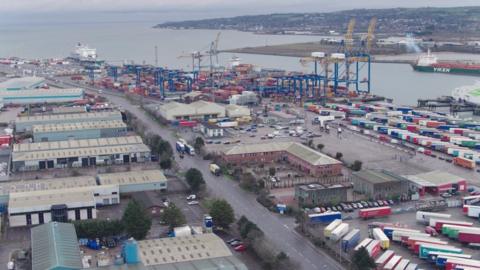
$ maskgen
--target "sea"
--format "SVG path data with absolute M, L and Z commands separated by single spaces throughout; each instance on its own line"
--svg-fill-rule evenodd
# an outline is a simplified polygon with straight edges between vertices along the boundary
M 220 31 L 219 50 L 224 50 L 245 47 L 263 46 L 313 41 L 317 41 L 321 38 L 317 36 L 287 35 L 260 35 L 252 33 L 229 30 L 182 30 L 160 29 L 152 28 L 157 23 L 153 21 L 131 22 L 113 22 L 67 23 L 10 24 L 0 25 L 0 57 L 10 57 L 14 56 L 31 59 L 62 58 L 68 56 L 77 42 L 86 44 L 97 49 L 99 57 L 113 64 L 132 63 L 140 63 L 155 64 L 156 60 L 159 66 L 192 70 L 192 60 L 189 54 L 194 51 L 207 51 Z M 411 66 L 407 64 L 372 63 L 371 93 L 394 99 L 394 103 L 406 105 L 416 105 L 418 98 L 433 98 L 445 95 L 450 95 L 452 90 L 457 87 L 476 83 L 478 78 L 468 76 L 414 72 Z M 233 56 L 239 57 L 242 63 L 250 63 L 262 68 L 278 68 L 290 71 L 313 72 L 313 67 L 300 65 L 299 58 L 262 55 L 221 53 L 219 57 L 219 64 L 225 66 Z M 440 59 L 457 59 L 480 60 L 480 55 L 443 53 L 439 55 Z M 395 56 L 396 59 L 415 59 L 416 55 Z M 205 58 L 202 64 L 206 69 L 209 64 L 209 59 Z M 155 55 L 155 47 L 157 47 L 157 59 Z M 319 46 L 318 51 L 323 50 Z

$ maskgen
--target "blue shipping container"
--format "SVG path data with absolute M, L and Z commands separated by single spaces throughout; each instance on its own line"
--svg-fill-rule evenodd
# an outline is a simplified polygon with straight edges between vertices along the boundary
M 327 213 L 315 214 L 309 214 L 309 218 L 310 222 L 315 223 L 324 223 L 331 222 L 336 219 L 342 219 L 342 216 L 340 212 L 325 212 Z
M 341 245 L 343 251 L 346 252 L 357 245 L 360 239 L 360 230 L 356 229 L 354 229 L 348 233 L 342 240 Z

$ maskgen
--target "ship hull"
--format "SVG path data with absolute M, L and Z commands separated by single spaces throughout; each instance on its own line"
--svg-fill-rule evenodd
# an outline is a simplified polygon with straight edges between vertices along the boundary
M 443 67 L 423 66 L 413 65 L 413 69 L 416 71 L 420 72 L 441 73 L 454 74 L 467 75 L 476 76 L 480 76 L 480 69 L 466 69 L 454 67 Z

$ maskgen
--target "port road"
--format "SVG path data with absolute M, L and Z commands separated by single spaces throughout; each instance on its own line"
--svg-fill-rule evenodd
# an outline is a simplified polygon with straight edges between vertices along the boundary
M 307 239 L 295 231 L 295 223 L 293 218 L 280 216 L 271 212 L 256 201 L 255 195 L 247 192 L 240 188 L 237 183 L 224 177 L 216 177 L 209 172 L 209 161 L 204 160 L 199 157 L 193 157 L 187 156 L 183 159 L 179 158 L 177 153 L 175 159 L 182 170 L 186 170 L 190 168 L 196 168 L 201 171 L 206 182 L 209 193 L 215 197 L 226 199 L 234 208 L 237 218 L 243 215 L 256 224 L 265 234 L 275 247 L 284 252 L 294 261 L 300 265 L 301 269 L 310 270 L 320 269 L 324 270 L 329 269 L 344 269 L 341 265 L 317 248 Z M 177 139 L 170 128 L 162 127 L 138 106 L 132 104 L 120 94 L 104 90 L 100 95 L 104 96 L 111 102 L 129 111 L 145 123 L 149 131 L 157 134 L 174 145 Z M 67 81 L 51 81 L 48 83 L 61 87 L 81 87 L 96 94 L 99 94 L 98 90 L 88 86 L 75 84 Z

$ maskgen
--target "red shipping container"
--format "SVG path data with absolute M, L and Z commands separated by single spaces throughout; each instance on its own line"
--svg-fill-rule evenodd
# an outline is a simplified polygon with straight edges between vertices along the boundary
M 458 241 L 464 243 L 480 243 L 480 234 L 470 233 L 463 232 L 459 232 L 458 237 Z
M 413 125 L 408 125 L 407 128 L 407 130 L 411 132 L 416 133 L 418 132 L 418 130 L 417 126 Z
M 429 156 L 429 154 L 430 156 L 432 152 L 430 151 L 432 150 L 424 150 L 424 154 Z
M 435 229 L 437 232 L 441 232 L 444 224 L 460 226 L 468 227 L 472 227 L 472 225 L 469 225 L 461 223 L 459 224 L 458 222 L 454 221 L 442 222 L 444 221 L 437 221 L 435 224 Z
M 360 209 L 359 213 L 359 217 L 366 219 L 366 218 L 370 218 L 387 216 L 391 214 L 391 208 L 387 206 L 388 207 L 378 207 L 374 208 Z
M 467 269 L 480 269 L 479 265 L 479 261 L 475 260 L 465 259 L 467 260 L 457 260 L 453 259 L 451 260 L 447 260 L 446 264 L 445 265 L 445 270 L 454 270 L 458 267 L 456 266 L 465 266 L 469 268 Z
M 412 245 L 408 247 L 416 254 L 420 253 L 419 252 L 420 245 L 427 243 L 438 245 L 443 245 L 435 242 L 431 242 L 424 240 L 420 241 L 418 240 L 415 241 L 414 241 Z
M 12 136 L 10 135 L 1 135 L 0 138 L 0 145 L 8 144 L 8 145 L 10 144 L 12 140 Z
M 375 258 L 377 257 L 381 250 L 381 246 L 379 241 L 372 241 L 371 244 L 372 246 L 368 245 L 367 247 L 367 251 L 369 251 L 369 253 L 370 257 Z
M 193 127 L 197 125 L 197 122 L 195 121 L 179 121 L 179 125 L 183 127 Z

